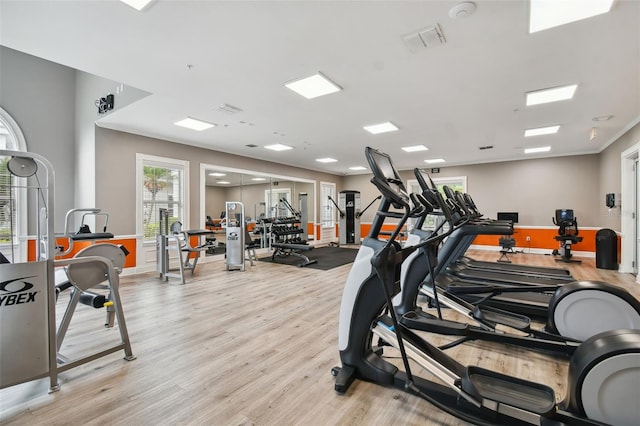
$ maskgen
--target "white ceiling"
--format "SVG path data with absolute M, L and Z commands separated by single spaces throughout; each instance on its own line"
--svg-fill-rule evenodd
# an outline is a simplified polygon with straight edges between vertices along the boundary
M 451 19 L 447 13 L 458 1 L 156 1 L 141 13 L 117 1 L 0 1 L 0 44 L 149 92 L 150 96 L 124 108 L 116 109 L 99 120 L 101 126 L 281 163 L 338 174 L 349 174 L 348 166 L 367 166 L 363 147 L 371 146 L 390 153 L 399 169 L 423 167 L 425 158 L 446 158 L 444 166 L 526 158 L 522 148 L 551 144 L 551 152 L 540 156 L 598 153 L 640 118 L 640 1 L 617 0 L 610 13 L 534 34 L 528 34 L 529 1 L 476 1 L 476 13 L 463 19 Z M 283 83 L 321 71 L 345 90 L 309 101 L 285 88 Z M 524 106 L 526 91 L 579 82 L 574 100 L 532 107 Z M 412 54 L 401 36 L 437 23 L 441 26 L 447 44 Z M 187 116 L 217 123 L 217 127 L 197 133 L 171 124 Z M 396 124 L 401 131 L 377 135 L 366 133 L 361 126 L 389 120 Z M 561 124 L 557 135 L 523 138 L 524 128 Z M 404 153 L 401 146 L 424 144 L 431 149 L 425 153 Z M 275 142 L 290 145 L 295 149 L 278 153 L 262 148 Z M 215 110 L 224 102 L 243 109 L 232 116 Z M 319 164 L 315 158 L 336 157 L 337 163 Z M 615 115 L 609 122 L 593 122 L 593 117 Z M 598 127 L 596 140 L 589 141 L 591 127 Z M 479 151 L 478 146 L 493 145 L 491 150 Z

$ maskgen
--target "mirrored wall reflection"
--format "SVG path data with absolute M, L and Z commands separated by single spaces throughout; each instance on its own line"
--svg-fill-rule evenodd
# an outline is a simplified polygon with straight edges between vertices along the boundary
M 265 224 L 280 218 L 299 218 L 299 226 L 306 231 L 302 237 L 308 240 L 315 240 L 315 181 L 300 180 L 292 178 L 276 177 L 258 173 L 236 172 L 224 167 L 207 166 L 204 171 L 205 183 L 204 196 L 205 204 L 204 208 L 207 219 L 206 227 L 222 233 L 226 218 L 224 217 L 226 201 L 239 201 L 244 204 L 247 227 L 252 238 L 265 247 L 269 244 L 264 232 Z

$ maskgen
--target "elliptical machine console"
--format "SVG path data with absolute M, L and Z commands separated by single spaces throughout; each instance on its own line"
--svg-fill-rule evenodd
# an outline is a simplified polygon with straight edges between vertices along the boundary
M 607 331 L 589 338 L 578 347 L 570 362 L 566 398 L 558 405 L 553 389 L 547 386 L 473 366 L 464 366 L 424 339 L 397 317 L 392 300 L 397 291 L 395 283 L 399 266 L 410 254 L 424 246 L 439 244 L 456 226 L 452 220 L 448 232 L 435 234 L 414 246 L 403 248 L 394 241 L 407 220 L 435 207 L 426 198 L 408 194 L 388 155 L 368 147 L 365 152 L 374 175 L 372 181 L 383 195 L 370 232 L 363 242 L 347 279 L 341 304 L 339 330 L 339 348 L 342 365 L 333 369 L 336 391 L 344 393 L 355 378 L 405 390 L 426 400 L 445 411 L 468 422 L 487 425 L 538 424 L 634 424 L 640 416 L 640 408 L 637 403 L 637 384 L 640 380 L 640 330 Z M 371 347 L 374 335 L 400 351 L 404 371 L 382 358 L 382 349 Z M 385 218 L 393 218 L 398 220 L 392 235 L 385 241 L 378 239 Z M 438 383 L 414 375 L 411 371 L 409 358 L 439 379 Z M 412 208 L 410 201 L 420 204 Z

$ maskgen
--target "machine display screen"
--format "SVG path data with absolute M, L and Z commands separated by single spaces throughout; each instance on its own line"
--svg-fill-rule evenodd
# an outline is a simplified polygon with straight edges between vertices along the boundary
M 519 217 L 519 216 L 518 212 L 498 212 L 497 215 L 497 219 L 499 220 L 512 221 L 513 224 L 518 223 Z
M 556 222 L 561 223 L 559 222 L 568 221 L 573 221 L 574 219 L 574 213 L 572 209 L 557 209 L 555 212 Z

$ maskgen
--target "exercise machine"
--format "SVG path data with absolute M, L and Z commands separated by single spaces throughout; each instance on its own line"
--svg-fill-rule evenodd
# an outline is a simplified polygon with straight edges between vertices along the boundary
M 226 257 L 225 261 L 227 270 L 245 270 L 245 247 L 246 229 L 244 205 L 240 202 L 234 202 L 226 201 L 225 208 L 227 220 L 226 229 Z
M 330 196 L 327 197 L 334 205 L 338 211 L 339 215 L 339 235 L 338 246 L 346 244 L 360 244 L 361 240 L 360 219 L 369 207 L 379 200 L 380 195 L 370 202 L 364 209 L 360 210 L 360 192 L 352 190 L 344 190 L 339 193 L 338 203 Z
M 200 256 L 205 252 L 215 247 L 215 240 L 210 238 L 214 235 L 213 231 L 206 229 L 183 230 L 181 221 L 174 221 L 169 226 L 169 210 L 165 208 L 159 208 L 159 233 L 156 237 L 156 268 L 160 278 L 164 281 L 168 281 L 169 278 L 176 278 L 180 279 L 182 284 L 186 283 L 185 271 L 190 271 L 193 277 Z M 173 250 L 177 255 L 178 267 L 173 267 L 170 265 L 172 257 L 170 254 Z M 192 239 L 197 240 L 196 244 L 192 243 Z M 204 243 L 202 240 L 203 236 L 205 239 Z
M 579 234 L 577 219 L 574 217 L 574 213 L 572 209 L 556 209 L 554 218 L 552 218 L 554 225 L 559 226 L 558 235 L 553 238 L 560 243 L 560 248 L 553 251 L 552 255 L 560 255 L 561 259 L 556 259 L 557 262 L 574 263 L 580 263 L 581 260 L 572 259 L 573 255 L 571 252 L 572 245 L 580 242 L 584 239 Z
M 119 293 L 119 278 L 111 260 L 100 255 L 78 256 L 66 259 L 56 259 L 56 239 L 54 231 L 54 217 L 55 185 L 54 170 L 50 162 L 38 154 L 16 151 L 0 150 L 0 159 L 7 159 L 7 167 L 11 176 L 7 193 L 11 194 L 14 189 L 23 190 L 32 202 L 28 210 L 36 227 L 35 238 L 35 257 L 33 261 L 0 264 L 0 273 L 2 280 L 0 287 L 0 389 L 40 378 L 48 377 L 50 393 L 59 390 L 58 374 L 112 353 L 123 351 L 125 360 L 132 361 L 135 357 L 132 352 Z M 114 312 L 117 319 L 120 341 L 113 344 L 100 345 L 81 355 L 70 357 L 61 353 L 67 332 L 67 326 L 82 292 L 106 281 Z M 56 330 L 56 295 L 54 278 L 56 267 L 65 267 L 71 283 L 77 290 L 64 315 L 63 324 Z M 78 354 L 81 345 L 73 345 L 74 354 Z
M 531 330 L 530 319 L 519 312 L 514 313 L 506 309 L 498 309 L 490 304 L 496 296 L 515 294 L 523 296 L 533 296 L 529 291 L 525 291 L 520 287 L 502 287 L 474 285 L 466 286 L 450 282 L 448 286 L 438 286 L 439 281 L 437 275 L 430 273 L 436 270 L 437 256 L 432 245 L 418 250 L 402 263 L 401 290 L 394 300 L 398 313 L 421 311 L 416 306 L 418 294 L 423 294 L 432 299 L 437 294 L 441 295 L 440 303 L 455 309 L 464 315 L 478 322 L 483 329 L 495 330 L 495 324 L 503 324 L 527 333 L 552 339 L 569 340 L 583 340 L 602 331 L 626 328 L 640 328 L 640 302 L 623 289 L 603 282 L 595 281 L 573 281 L 562 286 L 549 288 L 536 296 L 543 296 L 546 303 L 545 330 Z M 436 200 L 434 204 L 439 205 L 435 188 L 426 172 L 415 168 L 414 173 L 422 190 L 422 194 L 425 198 Z M 428 234 L 414 233 L 406 244 L 418 245 L 420 241 L 429 238 Z M 473 305 L 463 297 L 474 291 Z M 441 209 L 447 212 L 446 216 L 451 216 L 446 204 Z M 458 222 L 459 228 L 467 225 L 463 222 Z
M 330 196 L 327 197 L 334 205 L 337 209 L 339 214 L 339 238 L 338 245 L 349 244 L 360 244 L 360 191 L 345 190 L 339 192 L 338 203 Z
M 72 256 L 77 258 L 91 256 L 99 256 L 110 260 L 116 273 L 120 274 L 124 269 L 126 257 L 129 253 L 123 245 L 109 243 L 115 236 L 107 230 L 109 215 L 96 208 L 78 208 L 67 211 L 65 218 L 65 226 L 64 237 L 67 241 L 67 247 L 56 245 L 56 258 L 61 259 Z M 100 285 L 106 280 L 99 281 L 99 277 L 90 277 L 94 283 L 94 287 L 89 287 L 86 281 L 75 284 L 69 279 L 66 268 L 59 268 L 55 270 L 56 278 L 55 290 L 57 299 L 68 288 L 71 292 L 70 301 L 63 321 L 58 332 L 64 334 L 72 315 L 78 302 L 96 309 L 105 308 L 106 312 L 105 327 L 114 327 L 115 312 L 111 292 L 97 291 L 98 286 L 109 291 L 108 286 Z M 92 233 L 88 219 L 97 222 L 98 217 L 103 219 L 101 231 Z M 72 232 L 72 220 L 82 213 L 80 225 L 77 232 Z M 76 251 L 76 244 L 84 245 L 87 243 L 91 244 Z M 76 269 L 83 268 L 77 265 Z
M 384 194 L 369 235 L 363 242 L 347 279 L 340 308 L 339 343 L 341 366 L 332 369 L 337 393 L 344 393 L 355 379 L 370 381 L 385 386 L 393 386 L 423 398 L 437 407 L 467 422 L 483 425 L 544 424 L 634 424 L 640 416 L 640 408 L 637 403 L 637 384 L 640 380 L 640 330 L 621 330 L 602 332 L 580 344 L 570 361 L 566 399 L 557 404 L 554 390 L 545 385 L 474 366 L 464 366 L 417 334 L 418 324 L 412 329 L 399 321 L 392 302 L 399 265 L 416 250 L 426 246 L 439 244 L 446 233 L 434 235 L 415 246 L 402 248 L 394 240 L 409 218 L 423 214 L 426 204 L 420 198 L 408 194 L 389 156 L 369 147 L 365 152 L 374 175 L 372 182 Z M 373 336 L 399 350 L 404 371 L 383 358 L 384 346 L 373 347 Z M 398 222 L 391 237 L 383 242 L 377 238 L 386 218 L 396 218 Z M 438 378 L 437 382 L 417 376 L 411 370 L 410 359 Z

